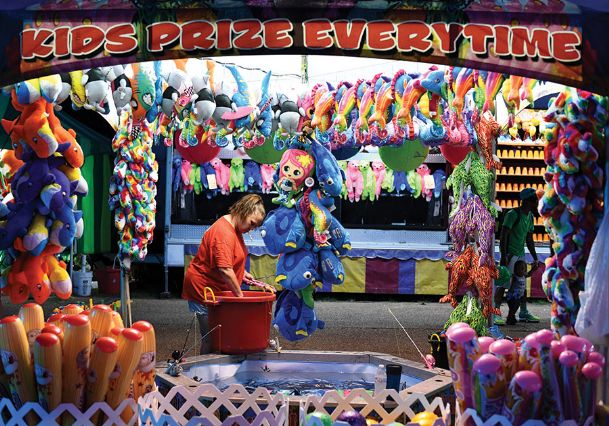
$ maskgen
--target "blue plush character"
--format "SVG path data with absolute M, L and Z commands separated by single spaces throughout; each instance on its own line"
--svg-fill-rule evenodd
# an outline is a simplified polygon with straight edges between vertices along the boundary
M 236 81 L 238 90 L 233 94 L 232 101 L 232 107 L 233 111 L 238 112 L 240 108 L 251 106 L 250 103 L 250 94 L 248 85 L 239 72 L 236 67 L 228 65 L 226 67 L 232 74 Z M 235 120 L 236 129 L 244 129 L 246 128 L 251 129 L 253 122 L 253 113 L 248 113 L 248 114 Z
M 277 255 L 297 250 L 304 247 L 306 243 L 306 230 L 301 218 L 296 209 L 280 206 L 268 214 L 261 228 L 261 234 L 264 242 L 270 254 Z
M 329 283 L 333 285 L 343 284 L 345 275 L 344 268 L 340 260 L 333 250 L 324 250 L 319 252 L 319 260 L 321 271 L 322 279 L 324 283 Z
M 298 341 L 310 336 L 316 329 L 324 329 L 324 321 L 318 320 L 313 309 L 314 308 L 304 301 L 310 298 L 313 288 L 308 288 L 303 292 L 282 291 L 277 298 L 274 315 L 273 324 L 276 325 L 281 335 L 289 341 Z
M 262 80 L 261 91 L 261 96 L 257 105 L 258 111 L 256 119 L 256 128 L 266 139 L 270 136 L 272 129 L 272 125 L 274 114 L 271 105 L 271 98 L 268 92 L 270 79 L 271 75 L 271 71 L 269 71 Z
M 254 161 L 245 161 L 245 176 L 244 187 L 246 192 L 248 189 L 257 187 L 258 189 L 262 189 L 262 179 L 260 171 L 260 167 L 258 163 Z
M 175 150 L 172 162 L 172 187 L 174 194 L 179 190 L 181 183 L 181 179 L 182 157 Z
M 318 258 L 317 254 L 305 249 L 301 249 L 296 251 L 284 254 L 280 257 L 277 263 L 276 276 L 275 282 L 287 290 L 298 291 L 303 289 L 319 281 L 320 276 L 317 269 L 318 263 Z
M 218 188 L 214 189 L 209 189 L 209 183 L 207 179 L 207 175 L 211 175 L 215 177 L 215 170 L 209 162 L 205 162 L 200 168 L 201 177 L 201 181 L 203 185 L 206 190 L 206 198 L 210 199 L 217 195 L 220 190 Z
M 407 183 L 406 173 L 402 171 L 394 171 L 394 185 L 397 195 L 401 195 L 402 193 L 406 191 L 410 192 L 408 182 Z
M 433 194 L 434 198 L 437 198 L 441 196 L 445 181 L 446 181 L 446 175 L 444 171 L 440 169 L 437 170 L 433 172 L 434 186 Z
M 331 197 L 335 197 L 340 195 L 342 189 L 343 177 L 343 172 L 336 159 L 329 150 L 316 141 L 312 142 L 311 152 L 315 160 L 316 176 L 320 187 L 323 192 Z
M 351 249 L 350 235 L 338 220 L 333 215 L 332 217 L 331 224 L 329 229 L 330 237 L 330 242 L 332 246 L 340 255 L 344 255 L 348 251 Z

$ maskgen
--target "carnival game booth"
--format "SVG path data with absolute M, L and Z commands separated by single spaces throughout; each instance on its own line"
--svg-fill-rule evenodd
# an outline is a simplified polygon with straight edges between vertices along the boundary
M 423 292 L 444 267 L 450 269 L 448 291 L 443 300 L 457 306 L 456 296 L 463 285 L 472 289 L 484 318 L 492 317 L 492 281 L 500 277 L 495 261 L 495 228 L 501 209 L 515 208 L 513 195 L 529 182 L 499 180 L 496 176 L 545 177 L 538 209 L 549 238 L 536 231 L 537 240 L 552 240 L 555 253 L 547 258 L 541 286 L 552 303 L 552 329 L 534 334 L 520 350 L 519 369 L 533 369 L 538 385 L 524 386 L 516 374 L 508 381 L 517 347 L 489 349 L 477 337 L 488 331 L 458 324 L 447 330 L 452 375 L 460 412 L 486 418 L 513 410 L 525 387 L 526 412 L 517 417 L 558 423 L 568 419 L 589 420 L 597 401 L 594 391 L 604 360 L 590 345 L 607 345 L 607 318 L 600 302 L 606 300 L 607 262 L 601 258 L 607 234 L 598 232 L 606 205 L 607 129 L 607 49 L 598 33 L 608 22 L 606 10 L 591 10 L 580 2 L 436 4 L 319 4 L 319 9 L 282 4 L 237 2 L 204 8 L 189 4 L 122 2 L 64 5 L 60 11 L 55 2 L 9 5 L 2 15 L 5 55 L 0 63 L 1 80 L 19 116 L 2 122 L 13 147 L 5 156 L 12 178 L 0 208 L 5 293 L 18 305 L 31 297 L 43 304 L 52 292 L 64 300 L 71 296 L 71 279 L 57 256 L 83 235 L 83 212 L 77 208 L 89 190 L 81 169 L 85 157 L 72 129 L 66 129 L 56 114 L 64 102 L 111 117 L 117 131 L 111 145 L 115 158 L 109 185 L 109 205 L 118 234 L 118 258 L 124 278 L 132 263 L 146 259 L 156 224 L 159 167 L 152 146 L 165 146 L 166 188 L 163 206 L 165 246 L 182 246 L 203 228 L 187 228 L 182 236 L 172 225 L 172 198 L 177 198 L 175 217 L 191 214 L 186 197 L 173 194 L 174 185 L 192 187 L 193 194 L 217 200 L 236 189 L 258 182 L 275 207 L 266 218 L 258 238 L 252 237 L 252 271 L 260 278 L 272 277 L 284 290 L 275 305 L 273 324 L 286 339 L 301 340 L 324 326 L 313 310 L 315 290 L 353 287 L 360 291 Z M 341 54 L 423 61 L 440 65 L 413 72 L 403 69 L 308 86 L 304 94 L 271 92 L 272 69 L 256 82 L 246 79 L 241 68 L 198 57 L 279 52 Z M 14 357 L 2 357 L 15 404 L 37 399 L 33 387 L 50 384 L 34 378 L 23 315 L 0 321 L 2 350 L 16 353 L 25 370 L 15 371 Z M 385 226 L 400 223 L 401 230 L 364 229 L 361 224 L 377 225 L 379 218 L 365 209 L 349 209 L 351 202 L 383 203 L 385 192 L 408 192 L 403 215 L 383 208 Z M 81 352 L 69 343 L 63 350 L 75 362 L 90 350 L 87 316 L 68 317 L 64 346 L 73 340 L 83 348 Z M 534 103 L 539 78 L 571 86 L 551 94 L 543 119 L 520 113 L 525 105 Z M 119 330 L 119 353 L 143 352 L 143 331 Z M 165 271 L 188 251 L 167 247 L 164 258 Z M 129 373 L 107 395 L 106 402 L 127 394 Z M 68 401 L 83 409 L 83 384 L 69 377 L 81 394 L 69 395 Z M 573 388 L 586 401 L 584 413 L 568 401 Z M 409 225 L 433 224 L 439 215 L 440 229 L 414 230 L 405 238 Z M 430 150 L 437 148 L 451 166 L 431 160 Z M 218 214 L 212 210 L 185 220 L 206 221 Z M 120 367 L 135 372 L 136 366 L 122 355 Z M 499 103 L 507 108 L 507 126 L 500 122 Z M 129 284 L 121 280 L 122 299 L 129 301 Z M 561 362 L 561 381 L 556 378 L 553 356 Z M 58 348 L 58 336 L 38 344 Z M 279 256 L 274 271 L 269 266 L 268 255 Z M 543 164 L 536 135 L 543 135 Z M 77 380 L 84 380 L 87 368 L 79 366 Z M 496 391 L 498 405 L 484 403 Z M 445 251 L 447 225 L 451 248 Z M 452 204 L 442 185 L 451 189 Z

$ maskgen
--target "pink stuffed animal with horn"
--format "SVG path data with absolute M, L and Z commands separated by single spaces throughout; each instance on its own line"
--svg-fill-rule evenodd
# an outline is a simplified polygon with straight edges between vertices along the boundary
M 378 200 L 380 196 L 382 185 L 386 175 L 386 165 L 381 161 L 377 160 L 372 162 L 371 166 L 375 179 L 376 183 L 375 194 L 375 199 Z
M 230 191 L 229 187 L 230 173 L 230 168 L 226 165 L 217 157 L 210 161 L 211 166 L 214 168 L 216 176 L 217 185 L 223 195 L 227 195 Z

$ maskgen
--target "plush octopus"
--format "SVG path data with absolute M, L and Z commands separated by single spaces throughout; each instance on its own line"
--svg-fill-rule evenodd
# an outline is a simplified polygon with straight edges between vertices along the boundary
M 501 162 L 494 156 L 492 151 L 493 145 L 493 139 L 496 138 L 499 132 L 499 125 L 490 113 L 484 113 L 481 117 L 475 127 L 478 140 L 478 145 L 484 158 L 487 170 L 491 170 L 495 169 L 500 170 L 502 166 Z
M 472 263 L 472 259 L 474 255 L 473 247 L 469 246 L 454 260 L 446 264 L 445 268 L 449 271 L 450 276 L 448 288 L 448 294 L 443 297 L 438 301 L 441 303 L 450 303 L 454 309 L 458 304 L 456 297 L 459 288 L 467 283 L 469 278 L 468 275 L 470 271 Z
M 483 315 L 489 319 L 491 314 L 499 315 L 501 314 L 500 310 L 494 307 L 493 298 L 493 279 L 497 279 L 499 277 L 499 273 L 494 263 L 491 265 L 481 263 L 479 255 L 474 252 L 471 258 L 471 266 L 466 286 L 474 286 L 478 292 L 478 296 L 483 308 Z

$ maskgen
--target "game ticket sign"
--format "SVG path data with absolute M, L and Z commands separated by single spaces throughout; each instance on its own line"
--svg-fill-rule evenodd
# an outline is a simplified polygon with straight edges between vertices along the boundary
M 9 28 L 17 26 L 19 31 L 7 44 L 5 57 L 0 59 L 0 77 L 5 84 L 37 75 L 121 63 L 190 57 L 261 54 L 319 54 L 375 57 L 471 67 L 527 76 L 605 92 L 607 83 L 588 76 L 598 64 L 583 31 L 581 16 L 571 10 L 567 13 L 546 9 L 536 13 L 486 11 L 482 7 L 465 9 L 450 15 L 414 9 L 367 10 L 355 8 L 324 10 L 293 8 L 284 9 L 242 6 L 244 8 L 155 10 L 153 14 L 130 8 L 91 10 L 74 9 L 61 13 L 56 10 L 31 10 L 3 14 Z

